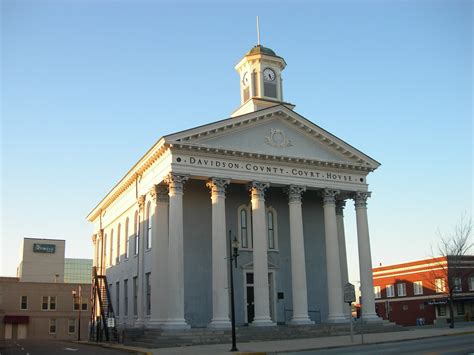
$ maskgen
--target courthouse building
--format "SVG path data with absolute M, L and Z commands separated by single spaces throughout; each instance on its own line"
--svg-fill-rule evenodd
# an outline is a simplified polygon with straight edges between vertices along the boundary
M 343 287 L 348 281 L 343 212 L 346 201 L 351 199 L 355 201 L 362 299 L 362 318 L 368 320 L 380 320 L 375 311 L 367 211 L 368 187 L 367 176 L 380 165 L 377 161 L 295 112 L 294 105 L 284 100 L 282 74 L 287 62 L 270 49 L 259 45 L 252 48 L 235 67 L 239 76 L 241 99 L 240 106 L 226 119 L 164 136 L 137 162 L 88 215 L 87 219 L 93 224 L 94 264 L 100 274 L 106 275 L 117 324 L 121 328 L 160 327 L 170 329 L 196 327 L 230 328 L 228 264 L 229 231 L 239 242 L 239 255 L 234 279 L 235 289 L 236 323 L 260 326 L 273 326 L 278 323 L 299 325 L 323 322 L 348 322 L 348 305 L 343 303 Z

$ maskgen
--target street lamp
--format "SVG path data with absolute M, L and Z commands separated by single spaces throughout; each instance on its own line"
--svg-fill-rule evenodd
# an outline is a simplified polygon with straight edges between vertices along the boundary
M 230 251 L 229 255 L 230 277 L 231 304 L 231 314 L 232 336 L 232 347 L 230 351 L 235 352 L 233 351 L 238 351 L 236 344 L 235 321 L 235 312 L 234 291 L 233 272 L 233 268 L 232 261 L 236 262 L 235 263 L 235 268 L 237 268 L 237 257 L 239 256 L 238 251 L 239 246 L 239 242 L 235 236 L 232 240 L 231 230 L 229 230 L 229 245 Z
M 81 340 L 80 336 L 81 328 L 81 308 L 82 304 L 81 295 L 81 285 L 78 285 L 78 292 L 75 291 L 77 290 L 72 290 L 73 304 L 74 304 L 73 309 L 75 308 L 76 301 L 77 299 L 78 307 L 78 336 L 77 340 L 79 341 Z

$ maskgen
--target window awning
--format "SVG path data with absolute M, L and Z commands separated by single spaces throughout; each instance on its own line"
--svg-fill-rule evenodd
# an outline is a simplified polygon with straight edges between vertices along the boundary
M 5 315 L 3 321 L 4 323 L 21 324 L 28 324 L 29 320 L 29 316 L 10 315 Z

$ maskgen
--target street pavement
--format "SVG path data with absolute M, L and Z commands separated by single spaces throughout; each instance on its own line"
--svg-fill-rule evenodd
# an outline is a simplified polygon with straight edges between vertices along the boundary
M 130 351 L 123 349 L 115 349 L 83 344 L 50 340 L 9 340 L 5 341 L 0 341 L 0 355 L 54 355 L 58 354 L 62 355 L 85 354 L 103 354 L 107 355 L 120 354 L 130 354 Z
M 456 355 L 474 354 L 474 334 L 467 334 L 463 335 L 441 336 L 439 337 L 405 341 L 355 346 L 342 348 L 337 348 L 317 350 L 308 350 L 297 352 L 289 352 L 283 354 L 287 355 L 349 355 L 353 355 L 404 354 L 434 354 L 441 355 L 445 354 Z

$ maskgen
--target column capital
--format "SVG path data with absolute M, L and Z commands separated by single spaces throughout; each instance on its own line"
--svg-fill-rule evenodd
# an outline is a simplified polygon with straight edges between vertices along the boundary
M 336 215 L 344 216 L 343 215 L 343 211 L 345 207 L 346 203 L 346 201 L 344 200 L 337 200 L 336 203 Z
M 290 204 L 292 202 L 297 202 L 301 203 L 302 197 L 302 193 L 306 191 L 306 186 L 290 185 L 286 187 L 285 187 L 284 191 L 288 194 Z
M 171 172 L 165 177 L 164 181 L 168 184 L 170 193 L 182 193 L 183 191 L 184 183 L 189 179 L 189 175 L 185 174 L 179 174 Z
M 340 191 L 341 190 L 329 189 L 324 189 L 322 193 L 323 197 L 323 205 L 335 205 L 336 203 L 336 196 L 339 195 Z
M 150 190 L 150 195 L 153 201 L 158 202 L 168 202 L 168 186 L 160 185 L 154 185 Z
M 270 184 L 265 182 L 252 181 L 248 186 L 251 193 L 252 200 L 254 198 L 256 198 L 263 199 L 264 197 L 265 190 L 270 186 Z
M 370 196 L 371 198 L 371 192 L 364 192 L 358 191 L 354 193 L 352 197 L 354 199 L 355 203 L 355 207 L 356 209 L 363 208 L 367 208 L 367 200 Z
M 217 196 L 225 197 L 225 194 L 227 186 L 228 185 L 230 184 L 230 179 L 220 178 L 211 178 L 206 184 L 206 185 L 211 191 L 211 193 L 212 197 Z
M 98 239 L 98 238 L 97 234 L 93 233 L 95 234 L 92 234 L 91 239 L 94 245 L 95 245 Z
M 145 205 L 145 201 L 146 199 L 145 195 L 140 195 L 137 199 L 137 201 L 139 208 L 140 211 L 143 211 Z

